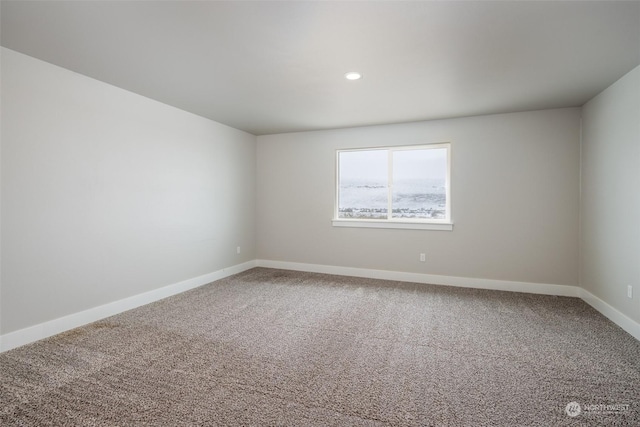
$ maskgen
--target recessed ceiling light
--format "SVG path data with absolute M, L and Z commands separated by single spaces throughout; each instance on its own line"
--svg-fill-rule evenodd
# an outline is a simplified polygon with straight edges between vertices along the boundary
M 345 78 L 349 80 L 357 80 L 362 78 L 362 74 L 357 72 L 349 72 L 345 74 Z

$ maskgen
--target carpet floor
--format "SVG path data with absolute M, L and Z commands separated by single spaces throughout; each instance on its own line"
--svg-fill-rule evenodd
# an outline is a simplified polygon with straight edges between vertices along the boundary
M 120 426 L 143 425 L 166 426 L 534 426 L 621 425 L 640 426 L 640 343 L 579 299 L 407 283 L 258 268 L 210 284 L 35 343 L 0 354 L 0 424 L 10 426 Z

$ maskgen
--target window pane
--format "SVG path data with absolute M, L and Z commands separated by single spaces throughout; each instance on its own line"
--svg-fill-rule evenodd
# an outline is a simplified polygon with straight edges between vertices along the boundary
M 387 219 L 388 197 L 388 152 L 384 150 L 363 150 L 365 151 L 339 152 L 339 184 L 338 207 L 338 218 L 383 219 Z
M 441 219 L 446 219 L 447 149 L 426 149 L 394 151 L 393 157 L 392 218 Z

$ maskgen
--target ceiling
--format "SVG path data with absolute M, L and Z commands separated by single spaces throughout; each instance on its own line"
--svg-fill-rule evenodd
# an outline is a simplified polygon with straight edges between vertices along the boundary
M 2 1 L 0 42 L 3 46 L 256 135 L 424 120 L 550 108 L 580 106 L 640 63 L 640 2 L 515 2 L 440 2 L 418 1 L 287 2 L 93 1 Z M 359 81 L 346 81 L 344 74 L 355 69 L 365 76 Z

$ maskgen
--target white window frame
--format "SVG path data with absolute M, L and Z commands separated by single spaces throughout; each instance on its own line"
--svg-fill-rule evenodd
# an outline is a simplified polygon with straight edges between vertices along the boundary
M 451 142 L 441 142 L 437 143 L 416 145 L 375 147 L 352 149 L 340 149 L 336 150 L 335 190 L 333 227 L 341 227 L 381 228 L 434 230 L 453 231 L 453 226 L 451 211 Z M 426 149 L 443 149 L 447 149 L 446 195 L 446 218 L 440 219 L 392 218 L 393 168 L 393 152 L 400 151 Z M 374 219 L 338 218 L 340 183 L 340 152 L 374 151 L 381 150 L 388 152 L 388 206 L 386 219 Z

